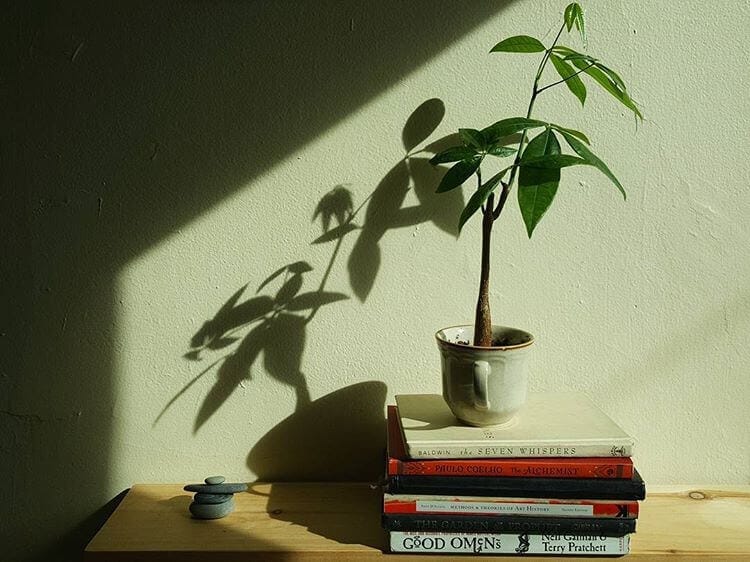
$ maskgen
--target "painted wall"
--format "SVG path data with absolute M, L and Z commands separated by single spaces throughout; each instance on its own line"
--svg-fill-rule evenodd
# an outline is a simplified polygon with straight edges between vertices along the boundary
M 0 529 L 11 559 L 65 557 L 88 540 L 108 511 L 107 502 L 135 482 L 191 482 L 217 472 L 234 479 L 375 479 L 379 470 L 384 406 L 398 393 L 439 392 L 439 362 L 432 335 L 438 328 L 471 321 L 479 262 L 476 220 L 456 239 L 455 222 L 469 191 L 438 197 L 431 193 L 440 177 L 422 150 L 462 127 L 483 127 L 501 118 L 524 114 L 539 55 L 488 55 L 491 45 L 519 32 L 551 41 L 566 3 L 553 1 L 433 2 L 258 2 L 154 7 L 72 3 L 21 7 L 7 22 L 6 101 L 12 117 L 3 129 L 2 256 L 3 307 L 0 322 L 0 435 L 2 470 Z M 621 73 L 647 117 L 638 130 L 624 108 L 592 86 L 584 112 L 568 91 L 555 88 L 540 96 L 535 116 L 584 130 L 630 193 L 627 203 L 596 169 L 566 170 L 555 204 L 529 242 L 514 199 L 495 233 L 492 299 L 496 322 L 524 327 L 539 338 L 530 371 L 533 390 L 566 388 L 584 391 L 637 439 L 637 465 L 648 483 L 750 482 L 750 350 L 750 227 L 747 69 L 750 10 L 745 2 L 636 2 L 587 2 L 589 50 Z M 334 230 L 351 207 L 357 228 Z

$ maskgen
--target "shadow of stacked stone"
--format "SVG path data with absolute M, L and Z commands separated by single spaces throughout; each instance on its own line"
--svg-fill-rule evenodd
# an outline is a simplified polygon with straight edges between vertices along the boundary
M 184 487 L 184 491 L 195 492 L 192 502 L 189 507 L 191 514 L 198 519 L 217 519 L 229 515 L 234 509 L 235 503 L 233 497 L 234 493 L 247 491 L 247 485 L 243 483 L 225 483 L 224 476 L 213 476 L 205 479 L 203 484 L 189 484 Z

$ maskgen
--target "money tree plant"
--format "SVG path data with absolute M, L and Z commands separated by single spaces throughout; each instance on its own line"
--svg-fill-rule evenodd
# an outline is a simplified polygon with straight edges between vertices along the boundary
M 587 42 L 583 10 L 578 3 L 571 3 L 565 10 L 562 25 L 548 48 L 538 39 L 524 35 L 509 37 L 491 48 L 491 53 L 542 53 L 535 77 L 525 117 L 512 117 L 501 120 L 481 130 L 466 128 L 459 129 L 460 145 L 449 148 L 435 155 L 430 161 L 434 165 L 453 163 L 443 177 L 437 189 L 438 194 L 458 188 L 475 175 L 477 189 L 468 201 L 459 218 L 459 231 L 470 218 L 481 211 L 482 239 L 480 284 L 475 317 L 474 346 L 492 347 L 492 324 L 489 300 L 490 248 L 493 224 L 501 215 L 513 186 L 517 179 L 517 199 L 529 238 L 552 203 L 558 189 L 563 168 L 581 165 L 594 166 L 610 179 L 625 199 L 625 189 L 609 168 L 589 147 L 590 141 L 584 133 L 533 117 L 535 102 L 540 95 L 552 88 L 564 85 L 584 106 L 587 92 L 584 77 L 611 95 L 633 113 L 637 121 L 643 117 L 620 76 L 596 58 L 559 43 L 563 32 L 577 31 L 585 50 Z M 491 157 L 506 158 L 514 156 L 512 163 L 487 179 L 483 178 L 482 167 Z M 546 83 L 542 83 L 550 63 L 558 76 Z M 559 140 L 563 140 L 574 154 L 564 154 Z

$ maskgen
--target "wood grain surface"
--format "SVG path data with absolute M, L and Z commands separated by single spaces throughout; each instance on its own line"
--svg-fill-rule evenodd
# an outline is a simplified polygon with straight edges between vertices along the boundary
M 407 562 L 420 560 L 467 561 L 466 555 L 434 555 L 385 554 L 388 535 L 380 528 L 381 492 L 362 483 L 257 483 L 250 485 L 248 492 L 235 495 L 236 510 L 227 518 L 210 521 L 192 519 L 188 511 L 191 495 L 183 491 L 181 485 L 135 485 L 85 550 L 84 560 L 89 561 L 240 561 L 308 561 L 312 562 L 392 560 Z M 750 560 L 750 486 L 719 487 L 705 486 L 651 486 L 643 505 L 628 560 Z M 522 556 L 527 560 L 551 560 L 544 557 Z M 483 559 L 500 559 L 506 556 L 482 556 Z M 592 560 L 565 556 L 564 560 Z

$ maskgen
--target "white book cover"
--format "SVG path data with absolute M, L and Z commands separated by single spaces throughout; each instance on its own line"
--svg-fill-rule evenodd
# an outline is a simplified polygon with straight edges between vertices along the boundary
M 630 536 L 612 537 L 565 535 L 558 535 L 459 533 L 428 533 L 391 531 L 390 536 L 390 548 L 394 552 L 434 553 L 508 554 L 539 554 L 559 556 L 584 556 L 595 555 L 602 556 L 623 555 L 629 552 Z
M 543 457 L 583 457 L 632 456 L 633 439 L 589 399 L 581 393 L 571 392 L 530 393 L 526 404 L 510 424 L 496 428 L 490 427 L 482 428 L 464 425 L 455 418 L 442 396 L 434 394 L 397 395 L 396 399 L 400 422 L 408 455 L 415 459 Z

